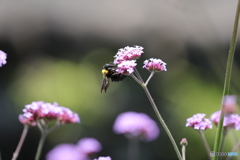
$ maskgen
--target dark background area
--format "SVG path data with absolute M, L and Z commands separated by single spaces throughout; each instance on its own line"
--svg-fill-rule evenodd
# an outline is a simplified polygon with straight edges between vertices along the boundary
M 137 0 L 131 1 L 90 0 L 86 1 L 0 1 L 0 49 L 8 54 L 7 64 L 0 68 L 0 148 L 2 160 L 10 160 L 20 138 L 23 126 L 18 120 L 18 116 L 26 104 L 36 101 L 56 102 L 78 113 L 81 119 L 81 124 L 66 125 L 55 131 L 48 136 L 44 147 L 41 160 L 44 160 L 48 151 L 58 144 L 67 143 L 75 143 L 83 137 L 93 137 L 99 140 L 104 148 L 95 156 L 109 156 L 114 160 L 122 160 L 127 159 L 127 152 L 128 140 L 122 135 L 116 135 L 112 130 L 113 123 L 118 114 L 129 111 L 143 112 L 158 122 L 161 131 L 158 139 L 152 142 L 140 142 L 141 160 L 175 160 L 177 157 L 169 139 L 158 121 L 142 88 L 130 76 L 120 83 L 111 83 L 107 93 L 100 93 L 102 78 L 101 70 L 103 65 L 112 61 L 118 49 L 127 46 L 139 45 L 144 47 L 144 53 L 138 61 L 138 70 L 142 76 L 146 80 L 149 75 L 148 71 L 142 69 L 143 61 L 152 57 L 161 59 L 166 62 L 168 71 L 155 74 L 149 84 L 149 89 L 157 105 L 159 110 L 178 144 L 182 138 L 187 138 L 189 143 L 187 147 L 187 159 L 206 160 L 207 156 L 199 135 L 194 129 L 185 127 L 186 119 L 197 113 L 206 113 L 208 117 L 220 108 L 227 57 L 231 36 L 237 0 L 227 1 L 206 1 L 177 0 L 169 1 L 163 0 L 153 1 Z M 30 129 L 18 159 L 23 160 L 29 160 L 34 159 L 40 135 L 38 128 L 34 127 Z M 238 96 L 240 87 L 240 67 L 239 44 L 236 49 L 230 93 Z M 227 137 L 225 151 L 230 151 L 236 142 L 234 138 L 235 132 L 230 132 Z M 216 130 L 216 126 L 205 132 L 211 148 L 213 148 Z

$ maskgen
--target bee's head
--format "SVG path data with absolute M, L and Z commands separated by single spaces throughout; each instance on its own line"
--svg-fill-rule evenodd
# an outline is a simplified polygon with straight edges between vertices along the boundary
M 105 75 L 109 73 L 109 71 L 105 69 L 102 69 L 102 74 Z

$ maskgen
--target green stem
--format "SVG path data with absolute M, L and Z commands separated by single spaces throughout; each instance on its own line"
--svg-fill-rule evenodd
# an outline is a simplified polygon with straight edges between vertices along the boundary
M 220 145 L 220 152 L 222 152 L 224 148 L 225 139 L 228 132 L 228 128 L 223 128 L 222 139 L 222 141 Z M 221 158 L 222 158 L 222 157 L 221 156 Z
M 144 82 L 142 82 L 133 74 L 129 75 L 140 85 L 143 87 L 144 86 Z
M 223 91 L 223 95 L 222 99 L 223 101 L 224 96 L 228 95 L 229 91 L 231 76 L 232 67 L 233 63 L 235 49 L 236 47 L 237 38 L 238 24 L 239 20 L 240 6 L 240 0 L 238 0 L 238 1 L 235 18 L 233 31 L 232 38 L 229 51 L 227 65 L 225 77 L 224 87 Z M 214 153 L 219 152 L 220 147 L 222 139 L 223 122 L 224 116 L 223 109 L 223 105 L 221 108 L 221 114 L 219 123 L 216 135 L 214 147 Z M 218 158 L 218 156 L 215 156 L 211 159 L 213 160 L 217 160 Z
M 180 160 L 182 160 L 181 154 L 173 137 L 171 133 L 163 119 L 159 111 L 158 110 L 156 105 L 146 85 L 139 80 L 138 80 L 137 76 L 136 78 L 133 74 L 129 75 L 138 83 L 142 86 L 150 102 L 157 117 L 159 121 L 162 125 L 166 132 L 172 144 L 177 155 L 179 159 Z
M 38 147 L 37 152 L 35 158 L 35 160 L 39 160 L 40 158 L 41 153 L 46 137 L 46 136 L 45 132 L 41 132 L 41 136 Z
M 51 128 L 48 129 L 47 134 L 47 135 L 54 131 L 60 127 L 61 127 L 61 124 L 57 124 Z
M 139 151 L 139 137 L 133 137 L 129 139 L 128 154 L 129 157 L 127 158 L 130 160 L 140 160 Z
M 16 160 L 18 156 L 23 144 L 28 131 L 29 126 L 26 124 L 24 124 L 24 128 L 19 142 L 17 147 L 13 155 L 12 160 Z
M 155 72 L 153 70 L 145 83 L 146 87 L 147 86 L 150 80 L 153 76 Z
M 136 67 L 134 67 L 134 71 L 138 79 L 143 83 L 144 82 Z
M 182 160 L 186 160 L 186 155 L 185 157 L 186 153 L 186 145 L 182 145 Z
M 158 110 L 156 105 L 147 87 L 147 86 L 144 85 L 143 88 L 150 102 L 157 117 L 160 122 L 165 130 L 168 136 L 169 137 L 172 144 L 179 159 L 180 160 L 182 160 L 181 154 L 173 137 L 171 133 L 163 119 L 159 111 Z
M 211 160 L 212 157 L 210 155 L 211 150 L 208 143 L 202 130 L 199 130 L 199 132 L 201 139 L 202 140 L 206 150 L 208 156 L 210 160 Z

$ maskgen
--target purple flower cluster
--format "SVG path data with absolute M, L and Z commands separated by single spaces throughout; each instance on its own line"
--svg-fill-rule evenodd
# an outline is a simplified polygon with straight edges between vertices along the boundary
M 0 50 L 0 67 L 1 67 L 7 63 L 6 61 L 7 57 L 7 54 L 4 52 Z
M 115 64 L 119 64 L 123 62 L 124 61 L 132 60 L 137 59 L 140 57 L 143 52 L 143 47 L 139 46 L 131 47 L 127 46 L 127 47 L 119 49 L 119 50 L 114 57 L 115 58 L 114 63 Z
M 80 140 L 77 144 L 78 149 L 83 153 L 86 155 L 89 155 L 93 153 L 99 152 L 102 148 L 101 144 L 100 143 L 100 142 L 93 138 L 84 138 Z
M 146 141 L 151 141 L 157 138 L 159 134 L 159 129 L 155 121 L 153 121 L 150 117 L 143 113 L 131 112 L 124 112 L 126 113 L 121 113 L 116 119 L 113 128 L 114 132 L 118 134 L 123 134 L 128 138 L 136 137 L 138 136 L 142 139 Z
M 223 123 L 223 127 L 233 128 L 237 130 L 240 130 L 240 116 L 237 114 L 225 114 Z M 210 118 L 216 126 L 217 125 L 218 125 L 220 117 L 220 112 L 222 111 L 218 111 L 214 113 L 213 113 Z
M 23 114 L 19 115 L 19 119 L 21 123 L 26 124 L 28 124 L 34 126 L 36 125 L 36 121 L 40 119 L 53 120 L 58 120 L 58 122 L 62 124 L 73 123 L 79 123 L 80 121 L 80 119 L 77 113 L 72 112 L 71 110 L 65 107 L 60 106 L 56 103 L 50 104 L 52 103 L 46 103 L 42 101 L 36 101 L 38 102 L 33 102 L 30 104 L 26 105 L 24 109 L 23 110 Z
M 230 113 L 228 114 L 234 113 L 236 112 L 237 106 L 237 97 L 234 95 L 228 95 L 226 96 L 225 96 L 223 100 L 223 104 L 221 105 L 223 105 L 223 109 L 224 113 Z
M 144 68 L 149 71 L 159 72 L 160 71 L 167 71 L 166 67 L 166 63 L 161 60 L 162 59 L 150 58 L 149 60 L 145 60 L 144 63 L 143 69 Z
M 110 160 L 112 159 L 108 156 L 106 157 L 100 157 L 97 159 L 93 159 L 96 160 Z
M 198 113 L 187 119 L 186 127 L 191 127 L 197 130 L 205 130 L 210 128 L 211 130 L 212 126 L 212 122 L 209 119 L 205 118 L 206 114 Z
M 78 145 L 70 144 L 62 144 L 57 146 L 48 153 L 46 157 L 47 160 L 89 160 L 89 156 L 92 154 L 99 152 L 101 149 L 102 148 L 100 142 L 99 142 L 94 138 L 83 138 L 76 144 Z M 104 160 L 103 158 L 102 160 Z
M 130 60 L 126 61 L 121 62 L 123 63 L 118 64 L 118 67 L 116 71 L 119 73 L 126 75 L 131 74 L 134 72 L 134 69 L 137 64 L 136 65 L 136 60 Z
M 77 150 L 76 145 L 72 144 L 62 144 L 57 146 L 49 152 L 46 156 L 46 160 L 88 160 L 88 157 Z
M 136 63 L 136 59 L 138 59 L 141 55 L 143 52 L 143 47 L 139 46 L 131 47 L 127 46 L 127 47 L 119 49 L 119 51 L 117 53 L 114 57 L 114 64 L 117 64 L 118 66 L 116 71 L 121 74 L 128 75 L 133 73 L 135 68 L 137 64 Z

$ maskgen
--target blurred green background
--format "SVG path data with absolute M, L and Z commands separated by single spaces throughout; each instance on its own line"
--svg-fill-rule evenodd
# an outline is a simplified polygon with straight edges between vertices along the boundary
M 16 147 L 23 128 L 22 124 L 18 121 L 18 117 L 25 105 L 35 101 L 57 102 L 61 105 L 69 108 L 78 113 L 82 123 L 63 126 L 48 136 L 43 151 L 41 160 L 44 160 L 47 152 L 57 145 L 63 143 L 75 143 L 83 137 L 93 137 L 99 140 L 104 147 L 96 156 L 110 156 L 114 160 L 126 160 L 128 142 L 123 135 L 117 135 L 113 133 L 112 128 L 115 119 L 119 113 L 129 111 L 144 112 L 157 121 L 157 119 L 143 90 L 130 76 L 120 83 L 111 83 L 107 93 L 100 93 L 102 78 L 101 70 L 103 65 L 112 61 L 118 49 L 127 46 L 139 45 L 144 47 L 144 53 L 138 61 L 138 69 L 143 78 L 147 79 L 149 72 L 141 68 L 144 60 L 152 57 L 161 59 L 166 62 L 168 71 L 155 74 L 149 84 L 149 89 L 157 105 L 159 110 L 178 144 L 182 138 L 187 138 L 189 143 L 187 147 L 187 159 L 202 160 L 208 159 L 205 150 L 197 132 L 191 128 L 185 128 L 186 119 L 197 113 L 206 113 L 208 118 L 214 112 L 220 109 L 220 105 L 227 57 L 237 0 L 226 1 L 222 0 L 217 1 L 167 0 L 148 1 L 144 0 L 120 1 L 101 0 L 74 1 L 0 1 L 0 49 L 8 54 L 7 64 L 0 69 L 0 148 L 2 160 L 10 160 Z M 153 142 L 140 142 L 141 160 L 177 160 L 176 155 L 168 137 L 160 124 L 158 122 L 161 132 L 159 138 Z M 40 134 L 37 128 L 31 128 L 19 156 L 18 160 L 30 160 L 34 158 Z M 239 47 L 237 47 L 233 71 L 233 76 L 230 93 L 239 96 L 240 82 L 240 64 Z M 230 151 L 236 141 L 234 132 L 230 132 L 226 141 L 225 151 Z M 211 148 L 215 139 L 216 127 L 205 132 Z

